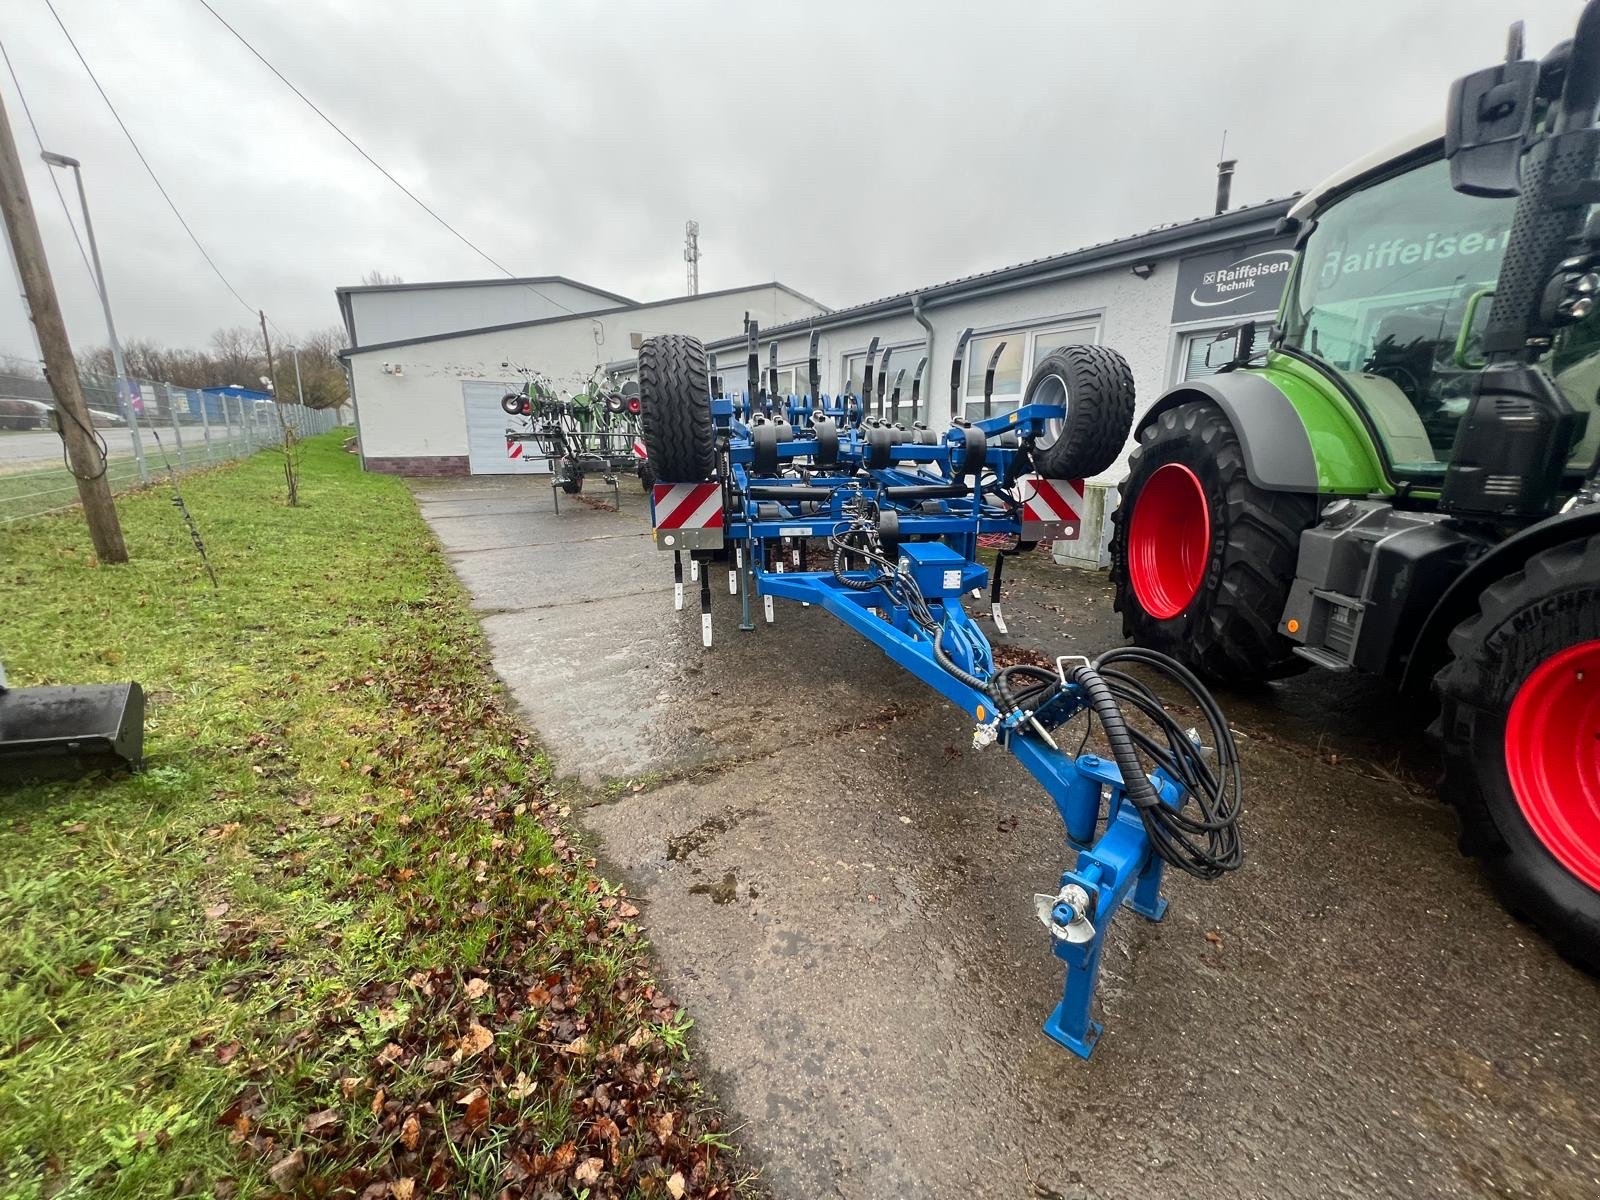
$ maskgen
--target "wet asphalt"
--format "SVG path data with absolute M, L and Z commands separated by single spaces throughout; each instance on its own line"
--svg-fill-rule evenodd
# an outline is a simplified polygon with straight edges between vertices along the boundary
M 1220 699 L 1240 737 L 1247 779 L 1246 868 L 1214 885 L 1169 873 L 1170 913 L 1157 925 L 1121 912 L 1112 926 L 1099 995 L 1105 1035 L 1088 1063 L 1046 1040 L 1038 1028 L 1059 997 L 1062 973 L 1029 903 L 1069 862 L 1059 823 L 1041 789 L 999 746 L 974 753 L 969 720 L 821 611 L 778 602 L 775 623 L 741 635 L 725 571 L 713 567 L 715 647 L 702 651 L 695 588 L 683 612 L 673 610 L 670 555 L 655 550 L 637 482 L 622 481 L 620 513 L 582 505 L 526 477 L 414 482 L 412 490 L 478 608 L 500 674 L 548 750 L 608 871 L 636 893 L 666 981 L 696 1019 L 699 1059 L 736 1121 L 737 1137 L 777 1197 L 1146 1197 L 1600 1197 L 1600 988 L 1503 912 L 1455 843 L 1453 820 L 1429 789 L 1435 769 L 1418 714 L 1374 682 L 1319 673 Z M 1007 644 L 1055 653 L 1095 652 L 1122 641 L 1104 576 L 1057 568 L 1042 555 L 1007 566 Z

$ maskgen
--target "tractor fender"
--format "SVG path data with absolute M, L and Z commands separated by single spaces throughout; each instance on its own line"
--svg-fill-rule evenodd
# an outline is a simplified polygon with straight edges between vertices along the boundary
M 1400 684 L 1403 692 L 1425 691 L 1448 656 L 1447 642 L 1451 631 L 1477 611 L 1479 595 L 1496 580 L 1521 569 L 1532 556 L 1561 543 L 1588 538 L 1600 533 L 1600 505 L 1589 505 L 1551 516 L 1514 534 L 1478 558 L 1450 584 L 1425 619 L 1407 657 Z
M 1226 415 L 1239 440 L 1249 482 L 1264 490 L 1312 493 L 1320 491 L 1316 458 L 1305 425 L 1289 398 L 1268 379 L 1258 374 L 1241 371 L 1227 371 L 1206 378 L 1187 381 L 1167 392 L 1142 416 L 1135 429 L 1135 438 L 1167 411 L 1182 404 L 1197 401 L 1212 402 Z

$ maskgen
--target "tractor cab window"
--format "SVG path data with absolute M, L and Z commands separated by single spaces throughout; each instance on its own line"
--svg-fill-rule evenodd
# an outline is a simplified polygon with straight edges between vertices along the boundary
M 1450 189 L 1448 164 L 1439 160 L 1379 181 L 1334 203 L 1318 215 L 1285 302 L 1283 341 L 1332 367 L 1355 393 L 1380 437 L 1394 471 L 1403 475 L 1432 476 L 1443 472 L 1471 394 L 1480 354 L 1476 340 L 1488 317 L 1516 200 L 1468 197 Z

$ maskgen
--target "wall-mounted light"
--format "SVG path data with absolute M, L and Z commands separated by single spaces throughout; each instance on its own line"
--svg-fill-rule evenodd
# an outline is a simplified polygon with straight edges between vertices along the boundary
M 1156 263 L 1147 261 L 1133 264 L 1131 268 L 1132 274 L 1141 279 L 1149 279 L 1156 269 Z

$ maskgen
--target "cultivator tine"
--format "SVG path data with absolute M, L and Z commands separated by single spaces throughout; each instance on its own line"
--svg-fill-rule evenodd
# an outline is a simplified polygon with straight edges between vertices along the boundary
M 905 374 L 905 369 L 901 368 L 898 372 L 891 392 L 890 405 L 890 418 L 891 424 L 899 424 L 899 409 L 902 384 Z
M 748 396 L 752 412 L 752 416 L 757 407 L 766 412 L 761 379 L 758 339 L 759 339 L 759 323 L 749 318 L 747 313 L 746 322 L 747 354 L 747 376 Z
M 861 414 L 863 419 L 867 416 L 871 403 L 874 362 L 878 345 L 880 339 L 875 336 L 870 341 L 865 356 L 863 371 L 863 381 L 860 396 Z
M 920 392 L 922 377 L 928 361 L 928 357 L 925 353 L 919 360 L 914 372 L 911 389 L 910 400 L 912 411 L 912 420 L 915 424 L 919 420 L 920 412 Z
M 719 398 L 723 395 L 722 382 L 718 369 L 716 353 L 712 352 L 707 354 L 708 373 L 711 396 Z
M 877 381 L 876 414 L 881 420 L 885 414 L 885 393 L 888 375 L 889 364 L 893 351 L 892 346 L 885 349 L 879 367 Z
M 953 418 L 961 414 L 960 400 L 964 381 L 964 364 L 966 347 L 973 333 L 973 327 L 967 327 L 959 336 L 952 360 L 950 391 L 950 416 Z
M 774 402 L 779 404 L 782 409 L 782 398 L 779 393 L 778 374 L 778 368 L 777 363 L 779 350 L 778 343 L 775 341 L 769 344 L 768 391 Z
M 700 592 L 702 637 L 703 647 L 710 648 L 712 644 L 711 595 L 708 573 L 702 572 L 700 576 Z
M 986 369 L 983 407 L 984 419 L 989 419 L 992 415 L 992 402 L 994 379 L 998 362 L 1007 344 L 1003 339 L 996 347 L 990 358 Z
M 674 550 L 674 607 L 676 612 L 683 609 L 685 600 L 683 576 L 683 568 L 681 551 Z
M 751 584 L 751 572 L 748 558 L 744 555 L 742 546 L 735 549 L 735 558 L 742 581 L 740 592 L 741 618 L 739 628 L 742 632 L 753 632 L 755 627 L 752 620 L 750 610 Z
M 992 574 L 990 591 L 991 615 L 997 631 L 1002 634 L 1010 633 L 1004 619 L 1001 606 L 1001 590 L 1003 567 L 1006 557 L 1006 552 L 1001 550 L 997 552 L 995 567 Z
M 821 405 L 820 390 L 821 381 L 818 354 L 820 331 L 813 330 L 810 336 L 808 351 L 808 377 L 812 407 L 820 410 Z

